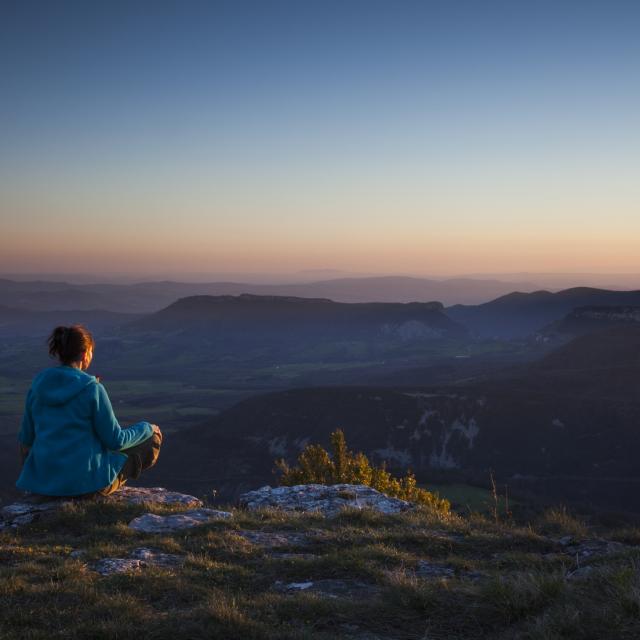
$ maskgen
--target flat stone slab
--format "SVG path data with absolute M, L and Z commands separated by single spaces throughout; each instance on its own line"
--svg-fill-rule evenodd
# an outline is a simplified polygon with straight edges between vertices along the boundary
M 466 542 L 468 538 L 464 534 L 456 533 L 440 530 L 430 530 L 430 536 L 435 539 L 440 540 L 451 543 L 462 543 Z
M 148 488 L 124 486 L 110 496 L 91 498 L 78 497 L 74 498 L 61 498 L 33 495 L 27 495 L 19 501 L 5 506 L 0 509 L 0 529 L 28 524 L 45 512 L 52 512 L 67 504 L 87 502 L 96 502 L 102 504 L 114 503 L 176 505 L 188 508 L 196 508 L 204 506 L 202 501 L 192 495 L 171 491 L 161 487 Z
M 92 566 L 93 570 L 104 576 L 122 573 L 137 572 L 150 567 L 160 567 L 170 569 L 176 568 L 184 565 L 184 557 L 173 554 L 168 554 L 146 547 L 142 547 L 133 550 L 130 554 L 128 558 L 106 558 L 99 561 Z
M 24 515 L 57 509 L 63 504 L 67 503 L 70 501 L 56 500 L 43 502 L 27 501 L 15 503 L 4 506 L 1 510 L 1 514 L 4 519 L 7 520 Z
M 310 543 L 309 537 L 305 533 L 285 531 L 266 532 L 247 530 L 233 532 L 254 545 L 269 549 L 292 546 L 304 546 Z
M 163 533 L 186 529 L 220 520 L 231 518 L 232 514 L 228 512 L 204 508 L 202 509 L 192 510 L 179 513 L 162 516 L 148 513 L 134 519 L 129 523 L 129 527 L 137 531 L 148 533 Z
M 332 598 L 363 598 L 370 597 L 378 593 L 379 589 L 376 585 L 356 580 L 321 579 L 287 583 L 280 581 L 274 582 L 273 589 L 281 593 L 293 594 L 303 592 L 308 592 Z
M 63 505 L 72 502 L 67 499 L 50 499 L 33 496 L 27 496 L 19 502 L 13 503 L 5 506 L 0 509 L 0 528 L 11 527 L 15 528 L 22 525 L 28 524 L 37 518 L 40 514 L 57 510 Z
M 422 578 L 453 578 L 455 575 L 455 569 L 449 565 L 438 563 L 434 563 L 424 560 L 419 560 L 415 570 L 416 576 Z
M 125 502 L 132 504 L 140 504 L 147 503 L 167 505 L 177 505 L 192 508 L 203 507 L 203 502 L 194 496 L 173 491 L 160 487 L 147 488 L 141 487 L 131 487 L 126 485 L 111 495 L 101 499 L 107 501 Z
M 320 557 L 319 555 L 311 553 L 302 553 L 280 552 L 274 552 L 269 554 L 269 558 L 276 560 L 314 560 Z
M 413 508 L 412 504 L 406 501 L 387 496 L 370 487 L 364 485 L 342 484 L 331 485 L 309 484 L 278 487 L 265 486 L 259 489 L 245 493 L 240 496 L 240 504 L 251 510 L 266 508 L 277 508 L 287 511 L 318 512 L 330 517 L 337 516 L 344 507 L 360 509 L 368 508 L 384 514 L 396 514 Z
M 626 545 L 619 542 L 600 539 L 591 539 L 579 542 L 571 540 L 565 544 L 560 543 L 563 547 L 563 552 L 577 559 L 578 562 L 590 561 L 600 557 L 622 552 L 630 548 Z
M 481 572 L 465 570 L 458 570 L 453 566 L 448 564 L 432 562 L 427 560 L 419 560 L 414 571 L 415 577 L 423 579 L 441 579 L 462 578 L 472 580 L 480 580 L 488 576 Z
M 103 576 L 118 574 L 122 573 L 137 572 L 142 570 L 144 566 L 143 562 L 137 559 L 125 558 L 107 558 L 99 561 L 93 566 L 93 570 Z

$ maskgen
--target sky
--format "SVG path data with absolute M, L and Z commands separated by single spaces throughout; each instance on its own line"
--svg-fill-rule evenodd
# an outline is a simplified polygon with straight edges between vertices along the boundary
M 338 269 L 346 272 L 451 275 L 466 273 L 535 272 L 640 273 L 640 3 L 628 1 L 421 0 L 176 1 L 44 2 L 3 0 L 0 11 L 0 272 L 125 274 L 294 273 L 303 270 Z

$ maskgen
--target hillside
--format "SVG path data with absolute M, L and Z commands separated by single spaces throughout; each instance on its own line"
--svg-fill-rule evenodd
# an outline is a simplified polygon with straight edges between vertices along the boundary
M 531 514 L 523 519 L 506 518 L 501 511 L 497 523 L 480 514 L 439 516 L 423 508 L 388 515 L 371 509 L 345 508 L 336 515 L 225 506 L 226 512 L 200 507 L 197 499 L 157 489 L 139 497 L 130 490 L 101 502 L 74 501 L 32 512 L 18 505 L 7 506 L 9 522 L 0 527 L 0 597 L 2 601 L 0 636 L 5 640 L 57 638 L 72 640 L 125 638 L 259 640 L 446 640 L 504 640 L 554 638 L 631 640 L 637 637 L 640 533 L 634 528 L 605 528 L 596 521 L 586 524 L 560 509 Z
M 551 324 L 541 331 L 542 336 L 565 338 L 578 336 L 618 326 L 640 326 L 640 306 L 587 306 L 574 309 L 562 319 Z
M 463 385 L 435 388 L 334 387 L 297 389 L 248 398 L 203 425 L 174 436 L 174 453 L 167 454 L 165 477 L 188 488 L 207 481 L 227 493 L 237 486 L 270 481 L 273 457 L 293 458 L 310 441 L 326 442 L 329 433 L 338 426 L 345 431 L 348 441 L 376 460 L 387 460 L 392 466 L 411 467 L 424 481 L 444 472 L 454 477 L 487 479 L 489 468 L 519 490 L 640 512 L 638 460 L 640 447 L 637 431 L 640 420 L 640 330 L 627 329 L 579 338 L 541 361 L 495 378 Z M 188 456 L 192 463 L 189 473 L 180 470 L 180 459 Z
M 509 339 L 525 337 L 541 329 L 552 322 L 560 320 L 577 307 L 598 306 L 640 306 L 640 291 L 618 291 L 581 287 L 568 289 L 554 293 L 547 291 L 539 291 L 530 293 L 514 292 L 486 303 L 475 306 L 459 305 L 448 307 L 445 312 L 454 320 L 464 325 L 473 333 L 480 336 L 492 336 Z

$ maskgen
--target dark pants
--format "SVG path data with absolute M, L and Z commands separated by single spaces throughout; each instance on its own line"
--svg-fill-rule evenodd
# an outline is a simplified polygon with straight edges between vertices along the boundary
M 127 460 L 115 479 L 112 484 L 96 492 L 96 495 L 106 496 L 116 491 L 130 479 L 137 479 L 141 473 L 155 464 L 158 458 L 162 442 L 162 434 L 154 432 L 152 436 L 140 444 L 122 451 L 127 456 Z

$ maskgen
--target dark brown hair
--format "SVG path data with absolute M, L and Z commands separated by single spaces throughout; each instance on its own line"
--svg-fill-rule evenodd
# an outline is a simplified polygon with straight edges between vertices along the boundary
M 49 353 L 51 357 L 57 357 L 61 363 L 67 365 L 81 360 L 84 352 L 94 347 L 94 340 L 90 332 L 83 325 L 78 324 L 67 327 L 63 326 L 55 327 L 48 340 Z

